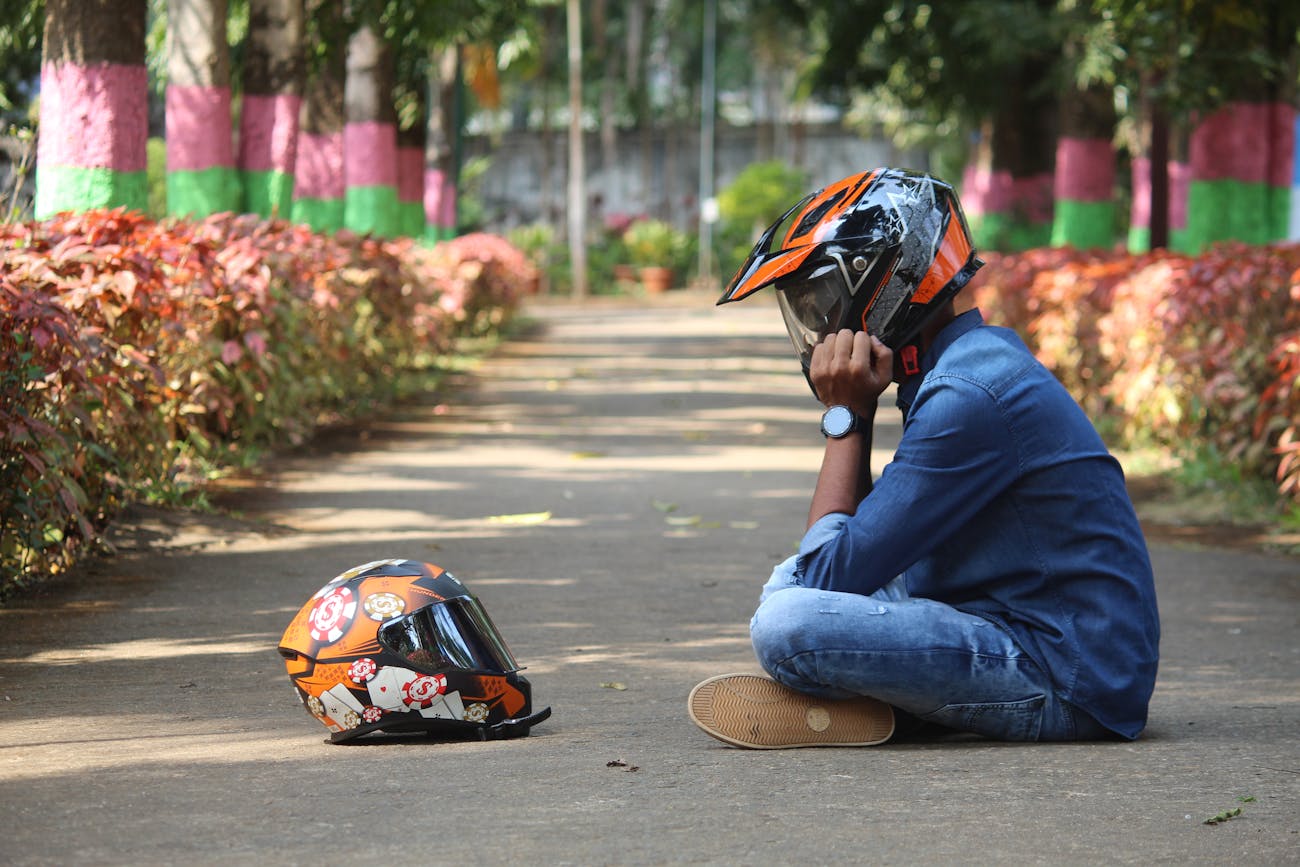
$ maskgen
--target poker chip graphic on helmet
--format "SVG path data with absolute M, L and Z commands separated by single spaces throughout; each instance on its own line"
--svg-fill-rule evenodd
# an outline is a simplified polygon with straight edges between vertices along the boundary
M 371 733 L 397 734 L 420 732 L 452 738 L 476 736 L 484 740 L 522 736 L 550 715 L 550 708 L 532 711 L 532 687 L 481 603 L 457 578 L 437 565 L 413 560 L 384 559 L 351 568 L 325 583 L 304 604 L 288 625 L 277 647 L 294 688 L 309 714 L 329 730 L 332 743 L 348 741 Z
M 342 637 L 355 615 L 357 604 L 351 590 L 346 587 L 338 587 L 330 590 L 317 601 L 310 614 L 311 629 L 308 631 L 312 638 L 319 642 L 332 643 Z

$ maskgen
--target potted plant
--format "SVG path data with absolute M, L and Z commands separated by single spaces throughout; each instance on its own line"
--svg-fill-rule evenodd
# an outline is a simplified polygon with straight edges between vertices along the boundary
M 685 247 L 685 236 L 665 221 L 647 219 L 634 222 L 624 234 L 624 241 L 631 263 L 639 268 L 641 283 L 647 292 L 658 293 L 671 288 L 675 279 L 675 268 Z

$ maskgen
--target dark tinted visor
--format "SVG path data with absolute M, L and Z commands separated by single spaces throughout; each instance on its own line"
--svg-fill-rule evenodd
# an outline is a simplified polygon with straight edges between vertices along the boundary
M 478 601 L 471 597 L 457 597 L 427 607 L 382 625 L 378 631 L 378 640 L 383 646 L 421 668 L 433 671 L 439 671 L 449 668 L 506 672 L 518 671 L 519 667 L 505 643 Z

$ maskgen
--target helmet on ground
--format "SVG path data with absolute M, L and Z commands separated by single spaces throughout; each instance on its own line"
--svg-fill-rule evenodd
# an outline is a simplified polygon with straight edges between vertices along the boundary
M 550 708 L 531 712 L 531 687 L 481 604 L 453 575 L 434 564 L 390 558 L 349 569 L 326 584 L 307 601 L 287 627 L 278 647 L 294 687 L 309 713 L 329 729 L 331 742 L 344 742 L 372 732 L 425 732 L 442 736 L 476 735 L 483 740 L 527 735 L 530 727 L 550 716 Z
M 814 193 L 794 205 L 764 233 L 717 303 L 721 304 L 742 299 L 767 286 L 774 286 L 786 325 L 806 373 L 814 346 L 827 334 L 844 328 L 869 332 L 895 351 L 913 341 L 927 320 L 957 294 L 980 266 L 957 195 L 949 184 L 925 174 L 889 167 L 853 174 Z

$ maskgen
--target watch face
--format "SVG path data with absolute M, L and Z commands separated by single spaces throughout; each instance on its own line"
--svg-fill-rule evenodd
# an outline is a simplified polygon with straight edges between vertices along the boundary
M 823 415 L 822 428 L 825 435 L 836 438 L 844 436 L 852 430 L 854 425 L 854 415 L 847 407 L 837 405 L 829 408 Z

